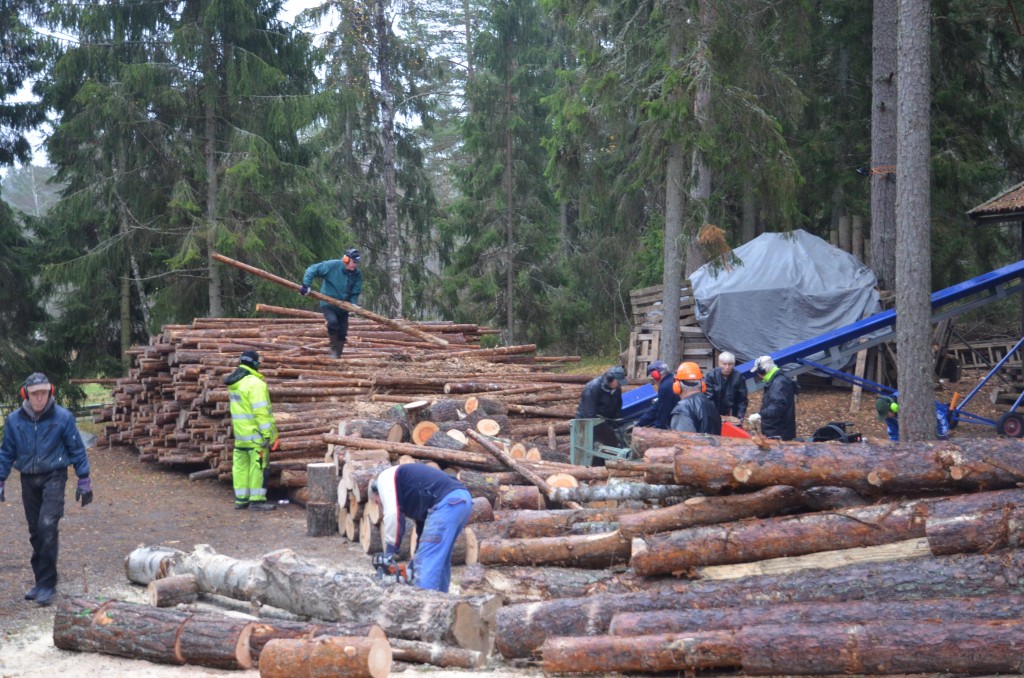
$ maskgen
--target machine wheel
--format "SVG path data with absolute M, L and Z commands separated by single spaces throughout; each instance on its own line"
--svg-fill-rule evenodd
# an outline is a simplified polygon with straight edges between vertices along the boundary
M 1024 433 L 1024 416 L 1014 412 L 1008 412 L 1000 417 L 997 421 L 996 429 L 999 434 L 1015 438 L 1020 438 Z

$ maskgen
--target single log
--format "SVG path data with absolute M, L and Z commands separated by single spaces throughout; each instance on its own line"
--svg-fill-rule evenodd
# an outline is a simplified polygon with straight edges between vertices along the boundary
M 338 466 L 334 463 L 315 463 L 306 465 L 307 479 L 307 485 L 309 492 L 309 502 L 316 503 L 326 503 L 335 504 L 338 500 L 337 490 L 338 486 Z
M 637 574 L 648 575 L 685 571 L 695 567 L 759 561 L 818 552 L 893 543 L 926 536 L 926 522 L 947 517 L 946 532 L 968 533 L 960 539 L 946 537 L 947 549 L 962 548 L 997 547 L 1017 539 L 1002 528 L 1003 511 L 1012 509 L 1024 501 L 1024 490 L 1006 490 L 945 498 L 918 500 L 786 517 L 744 521 L 694 527 L 635 539 L 630 563 Z M 962 516 L 978 514 L 991 511 L 990 529 L 979 529 L 987 522 L 982 519 L 970 524 Z
M 987 509 L 941 518 L 926 520 L 925 531 L 931 551 L 936 555 L 947 555 L 975 551 L 987 552 L 1002 548 L 1020 548 L 1024 534 L 1024 509 L 1018 505 L 1007 505 L 1000 507 Z
M 502 402 L 494 398 L 479 396 L 472 396 L 466 400 L 465 406 L 465 410 L 467 414 L 481 409 L 486 415 L 504 415 L 508 413 L 508 407 Z M 507 390 L 502 392 L 507 395 L 512 395 Z M 521 389 L 512 389 L 521 391 Z
M 544 497 L 538 487 L 530 485 L 511 485 L 507 486 L 500 486 L 495 505 L 500 510 L 533 509 L 543 509 L 547 506 Z
M 615 575 L 607 570 L 521 566 L 485 566 L 477 564 L 465 566 L 459 579 L 460 590 L 463 595 L 497 594 L 501 596 L 509 603 L 513 603 L 583 596 L 614 583 Z
M 307 501 L 306 506 L 307 528 L 307 535 L 313 537 L 324 537 L 337 535 L 339 530 L 337 518 L 338 506 L 336 502 L 325 502 Z
M 356 419 L 340 422 L 338 428 L 338 434 L 344 436 L 357 436 L 370 439 L 387 440 L 394 422 L 381 419 Z
M 731 447 L 737 445 L 749 444 L 749 440 L 743 441 L 734 438 L 646 427 L 635 427 L 631 432 L 630 446 L 632 450 L 649 461 L 655 463 L 671 463 L 671 457 L 664 459 L 656 455 L 652 457 L 649 452 L 652 448 L 669 448 L 677 446 L 681 448 L 698 447 Z
M 60 649 L 83 652 L 93 652 L 176 665 L 188 664 L 223 669 L 250 669 L 253 665 L 249 642 L 253 624 L 249 622 L 212 615 L 204 615 L 115 601 L 102 602 L 91 598 L 68 598 L 60 602 L 54 619 L 53 634 L 54 645 Z
M 576 488 L 553 488 L 548 496 L 554 501 L 562 503 L 573 502 L 594 502 L 592 501 L 662 499 L 667 497 L 690 496 L 694 494 L 692 489 L 679 485 L 669 485 L 659 486 L 642 483 L 618 483 L 600 486 L 592 485 L 582 485 Z
M 454 399 L 441 399 L 434 402 L 430 405 L 428 418 L 435 423 L 443 422 L 458 421 L 460 418 L 460 409 L 464 404 Z
M 450 435 L 449 433 L 436 431 L 426 439 L 423 444 L 430 447 L 453 450 L 454 451 L 461 451 L 467 449 L 467 444 Z
M 383 678 L 389 675 L 392 661 L 391 647 L 386 639 L 377 638 L 325 636 L 313 639 L 274 639 L 267 643 L 260 656 L 259 669 L 261 678 L 291 678 L 297 675 L 345 678 Z
M 419 663 L 448 668 L 477 669 L 482 667 L 486 662 L 486 656 L 481 652 L 456 648 L 448 646 L 411 640 L 397 639 L 391 639 L 392 657 L 397 660 L 410 663 Z
M 261 618 L 258 622 L 254 623 L 250 643 L 254 659 L 259 659 L 266 644 L 275 639 L 311 639 L 321 636 L 360 637 L 372 639 L 386 639 L 386 635 L 381 627 L 376 624 L 310 622 Z
M 919 621 L 938 620 L 948 621 L 1020 619 L 1024 616 L 1024 595 L 994 595 L 986 596 L 915 600 L 887 600 L 797 603 L 752 607 L 735 607 L 647 611 L 643 613 L 625 612 L 614 615 L 609 628 L 609 635 L 636 636 L 663 633 L 677 633 L 698 630 L 732 630 L 751 625 L 792 624 L 859 623 L 878 619 Z
M 194 602 L 197 598 L 199 590 L 197 581 L 194 575 L 187 574 L 171 576 L 160 579 L 155 579 L 147 584 L 147 596 L 149 600 L 149 604 L 155 607 L 173 607 L 179 604 L 188 604 Z
M 428 439 L 433 435 L 439 431 L 438 425 L 432 421 L 424 420 L 415 425 L 411 433 L 412 442 L 417 445 L 425 445 Z
M 383 542 L 380 532 L 380 527 L 372 522 L 368 512 L 364 512 L 360 519 L 359 536 L 359 542 L 364 552 L 369 555 L 382 552 L 383 550 Z
M 146 585 L 152 580 L 166 577 L 176 569 L 186 554 L 181 551 L 167 546 L 157 545 L 155 546 L 145 546 L 134 549 L 125 559 L 124 563 L 126 576 L 129 581 L 137 584 Z
M 607 568 L 626 561 L 630 555 L 630 542 L 617 532 L 603 534 L 524 539 L 484 540 L 479 543 L 479 562 L 485 565 L 509 564 L 520 565 L 556 565 L 587 568 Z
M 827 570 L 810 570 L 784 575 L 753 576 L 740 579 L 682 582 L 654 590 L 620 594 L 596 594 L 583 598 L 571 598 L 504 607 L 497 615 L 497 646 L 502 655 L 509 658 L 530 656 L 550 636 L 580 636 L 605 633 L 614 614 L 629 611 L 641 613 L 652 610 L 717 607 L 761 606 L 789 602 L 864 600 L 897 600 L 1003 594 L 1024 595 L 1024 553 L 1012 550 L 994 555 L 963 555 L 855 565 Z
M 306 296 L 337 307 L 399 331 L 440 346 L 447 346 L 449 342 L 439 337 L 422 331 L 406 324 L 371 312 L 363 308 L 347 302 L 341 301 L 311 290 Z M 252 266 L 243 263 L 214 252 L 210 256 L 216 260 L 235 267 L 267 280 L 297 291 L 300 285 Z
M 1019 671 L 1019 646 L 1024 640 L 1024 620 L 950 622 L 930 620 L 923 622 L 883 619 L 854 624 L 832 623 L 747 626 L 733 631 L 710 631 L 630 637 L 552 638 L 543 645 L 544 672 L 599 673 L 641 671 L 690 671 L 700 669 L 738 669 L 748 675 L 892 674 L 936 673 L 998 673 Z
M 1024 469 L 1019 460 L 1019 444 L 1013 439 L 959 439 L 952 441 L 862 443 L 855 445 L 836 443 L 769 442 L 764 450 L 749 442 L 716 447 L 704 446 L 675 446 L 675 480 L 714 493 L 731 488 L 755 488 L 773 485 L 791 485 L 802 489 L 822 485 L 847 487 L 866 495 L 952 490 L 967 491 L 991 490 L 1015 486 L 1024 476 Z
M 693 497 L 673 506 L 649 511 L 636 512 L 619 516 L 620 532 L 627 538 L 679 529 L 692 526 L 729 522 L 753 516 L 768 516 L 787 509 L 797 508 L 803 505 L 801 493 L 794 488 L 786 486 L 774 486 L 753 493 L 718 497 Z
M 472 528 L 480 539 L 523 539 L 565 536 L 571 534 L 574 525 L 591 522 L 616 522 L 622 516 L 635 512 L 637 509 L 623 508 L 586 508 L 582 509 L 547 510 L 517 510 L 496 512 L 494 522 L 473 524 Z
M 483 418 L 476 422 L 475 426 L 477 431 L 487 436 L 493 437 L 496 436 L 503 431 L 501 424 L 494 418 Z
M 471 524 L 485 522 L 490 522 L 494 520 L 494 512 L 490 501 L 483 497 L 475 497 L 472 501 L 472 509 L 467 524 Z
M 558 473 L 548 476 L 545 480 L 550 487 L 571 488 L 579 487 L 579 481 L 572 475 L 565 473 Z
M 327 443 L 365 449 L 385 449 L 394 455 L 407 454 L 420 458 L 464 467 L 487 470 L 497 470 L 500 465 L 488 454 L 465 451 L 457 452 L 407 443 L 397 443 L 382 441 L 363 440 L 359 438 L 337 436 L 330 434 L 325 434 L 321 437 Z

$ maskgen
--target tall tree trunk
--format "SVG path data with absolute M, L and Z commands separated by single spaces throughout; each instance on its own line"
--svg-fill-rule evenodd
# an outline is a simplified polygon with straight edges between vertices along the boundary
M 930 295 L 931 283 L 930 256 L 930 0 L 901 0 L 899 7 L 898 53 L 897 156 L 897 192 L 896 207 L 897 229 L 896 252 L 897 370 L 900 393 L 900 440 L 915 441 L 932 439 L 935 435 L 933 360 L 930 349 L 931 331 Z
M 897 84 L 896 80 L 897 0 L 873 0 L 872 57 L 871 178 L 871 263 L 882 289 L 893 289 L 896 276 L 896 177 L 894 171 L 896 160 L 896 122 Z
M 207 191 L 206 202 L 206 239 L 209 273 L 208 293 L 209 297 L 209 316 L 214 317 L 223 317 L 221 270 L 211 256 L 216 250 L 217 220 L 216 222 L 218 184 L 217 179 L 215 94 L 208 90 L 204 107 L 205 119 L 204 133 L 205 137 L 204 149 Z M 216 75 L 211 64 L 207 71 L 208 88 L 215 89 Z M 212 54 L 207 58 L 212 62 Z
M 515 345 L 514 316 L 514 293 L 515 271 L 514 258 L 515 254 L 513 201 L 514 191 L 513 139 L 511 129 L 511 123 L 513 112 L 513 96 L 510 79 L 515 67 L 515 59 L 513 58 L 506 73 L 504 86 L 506 130 L 505 134 L 504 173 L 505 208 L 506 252 L 506 329 L 508 345 Z M 508 45 L 509 50 L 514 49 L 514 45 Z
M 746 243 L 754 239 L 757 235 L 757 197 L 753 183 L 749 181 L 744 183 L 742 199 L 742 220 L 741 243 Z
M 141 270 L 136 256 L 133 252 L 129 254 L 131 267 L 132 279 L 135 285 L 137 295 L 139 299 L 140 307 L 143 317 L 144 324 L 148 333 L 150 326 L 151 317 L 150 310 L 150 303 L 143 284 Z
M 669 143 L 667 150 L 665 181 L 665 210 L 663 278 L 663 313 L 659 352 L 660 358 L 671 366 L 677 365 L 680 353 L 679 338 L 679 327 L 680 291 L 683 279 L 683 255 L 682 244 L 683 236 L 684 174 L 685 170 L 682 143 L 675 141 Z M 670 52 L 670 65 L 678 67 L 684 50 L 682 25 L 685 19 L 682 12 L 674 3 L 670 8 L 669 48 Z
M 710 44 L 717 22 L 717 11 L 714 0 L 699 0 L 700 16 L 697 46 L 699 66 L 693 112 L 698 127 L 697 132 L 698 138 L 693 150 L 689 196 L 689 210 L 690 232 L 687 237 L 686 270 L 688 275 L 704 264 L 704 257 L 697 243 L 697 236 L 702 226 L 709 221 L 712 186 L 712 170 L 709 162 L 707 145 L 711 143 L 714 121 L 712 117 L 712 71 Z
M 388 281 L 386 314 L 392 318 L 402 317 L 403 307 L 402 260 L 403 256 L 397 206 L 397 192 L 395 170 L 394 113 L 394 94 L 392 90 L 390 39 L 390 25 L 386 15 L 386 0 L 375 0 L 375 30 L 377 34 L 377 70 L 380 78 L 381 96 L 380 101 L 381 125 L 382 167 L 385 209 L 385 234 L 387 242 L 387 255 L 386 268 Z
M 472 10 L 470 0 L 463 0 L 465 40 L 466 78 L 466 87 L 474 81 L 475 74 L 474 72 L 473 51 L 472 20 Z M 467 106 L 467 112 L 472 114 L 472 102 L 469 98 L 465 99 Z

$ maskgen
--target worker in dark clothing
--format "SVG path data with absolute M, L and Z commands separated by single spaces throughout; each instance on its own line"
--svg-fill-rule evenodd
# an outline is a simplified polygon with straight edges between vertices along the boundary
M 674 388 L 679 397 L 679 401 L 672 410 L 671 429 L 678 431 L 721 435 L 722 424 L 721 418 L 713 402 L 706 396 L 700 368 L 695 362 L 684 362 L 679 367 L 675 376 Z
M 887 434 L 890 441 L 899 441 L 899 426 L 898 417 L 899 407 L 897 396 L 894 394 L 890 396 L 883 395 L 876 399 L 876 410 L 879 420 L 885 422 L 887 429 Z M 942 440 L 947 440 L 949 436 L 949 408 L 946 404 L 936 403 L 937 439 Z
M 55 389 L 43 373 L 33 373 L 24 382 L 19 393 L 22 399 L 22 406 L 8 417 L 0 446 L 0 502 L 5 501 L 4 486 L 12 467 L 19 470 L 21 482 L 22 502 L 29 529 L 32 551 L 31 564 L 36 584 L 23 596 L 41 606 L 50 606 L 55 595 L 58 578 L 58 524 L 64 513 L 65 489 L 68 477 L 67 466 L 73 465 L 78 479 L 75 498 L 85 508 L 93 499 L 89 460 L 73 414 L 54 402 Z
M 722 352 L 718 359 L 718 367 L 714 369 L 705 377 L 706 395 L 715 405 L 720 415 L 724 417 L 734 417 L 741 421 L 745 417 L 748 405 L 748 396 L 745 381 L 740 374 L 735 371 L 736 357 L 730 352 Z
M 637 427 L 644 426 L 667 430 L 670 426 L 672 410 L 679 401 L 679 397 L 674 390 L 674 378 L 667 364 L 662 361 L 654 361 L 648 366 L 647 373 L 657 390 L 657 396 L 636 423 Z
M 322 278 L 321 293 L 329 297 L 355 305 L 358 301 L 362 288 L 362 274 L 358 267 L 361 256 L 359 251 L 355 248 L 346 250 L 341 259 L 324 261 L 309 266 L 305 272 L 299 294 L 307 295 L 315 278 Z M 349 312 L 321 301 L 320 308 L 325 317 L 330 344 L 331 356 L 336 358 L 341 357 L 347 338 L 349 319 Z
M 779 371 L 770 356 L 764 355 L 755 360 L 755 374 L 761 378 L 765 385 L 761 406 L 759 412 L 750 416 L 749 423 L 755 427 L 760 423 L 762 434 L 766 437 L 772 437 L 787 441 L 796 438 L 796 418 L 795 397 L 798 387 L 794 380 Z
M 585 385 L 576 414 L 576 419 L 593 418 L 601 418 L 606 420 L 594 427 L 593 435 L 595 443 L 613 447 L 625 447 L 624 439 L 618 429 L 622 408 L 622 386 L 627 384 L 625 371 L 620 365 L 609 369 L 603 374 L 591 380 Z M 605 460 L 594 456 L 594 464 L 603 465 Z
M 412 563 L 412 584 L 418 588 L 448 592 L 451 575 L 451 554 L 456 540 L 467 524 L 472 509 L 472 498 L 464 484 L 438 469 L 419 463 L 396 465 L 380 473 L 371 485 L 371 499 L 380 503 L 382 511 L 382 531 L 386 548 L 382 557 L 375 558 L 374 565 L 392 565 L 402 542 L 405 517 L 411 518 L 416 523 L 417 547 Z

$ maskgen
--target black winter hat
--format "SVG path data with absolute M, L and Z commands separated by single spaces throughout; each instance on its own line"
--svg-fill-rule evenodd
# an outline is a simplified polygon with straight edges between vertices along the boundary
M 254 369 L 258 369 L 260 360 L 258 352 L 254 350 L 249 350 L 242 353 L 240 359 L 240 363 Z

